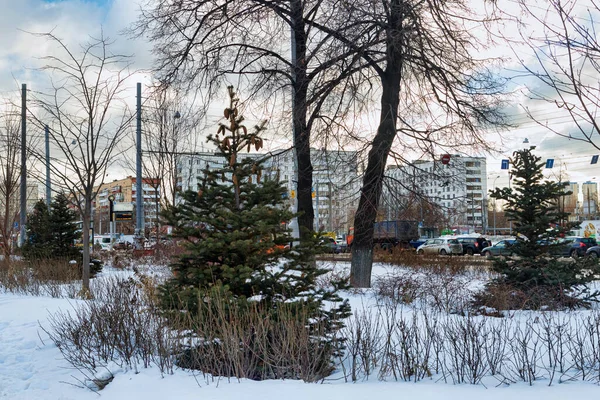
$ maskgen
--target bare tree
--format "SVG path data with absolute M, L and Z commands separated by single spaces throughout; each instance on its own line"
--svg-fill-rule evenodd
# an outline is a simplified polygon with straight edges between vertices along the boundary
M 61 189 L 69 193 L 82 218 L 83 254 L 83 295 L 89 294 L 90 230 L 92 211 L 98 189 L 104 181 L 107 169 L 115 159 L 117 146 L 130 126 L 131 116 L 124 100 L 125 82 L 131 76 L 129 57 L 111 52 L 111 41 L 103 36 L 91 38 L 75 52 L 61 39 L 51 33 L 37 35 L 55 45 L 59 53 L 42 57 L 47 64 L 41 69 L 49 74 L 52 88 L 47 91 L 35 93 L 31 108 L 35 124 L 41 128 L 47 124 L 50 128 L 50 138 L 61 154 L 52 158 L 51 167 Z
M 517 53 L 518 58 L 529 75 L 535 78 L 535 83 L 529 86 L 529 97 L 535 101 L 549 104 L 557 109 L 554 115 L 544 118 L 526 108 L 527 114 L 536 122 L 555 134 L 572 140 L 587 143 L 600 151 L 600 123 L 597 117 L 598 108 L 600 104 L 600 89 L 597 78 L 600 71 L 600 43 L 598 39 L 598 24 L 597 17 L 600 10 L 600 4 L 594 0 L 583 5 L 573 0 L 549 0 L 545 2 L 533 4 L 525 1 L 519 1 L 526 16 L 534 21 L 533 27 L 541 29 L 542 33 L 533 37 L 522 32 L 523 42 L 531 48 L 534 61 L 524 59 Z M 561 116 L 561 110 L 576 128 L 565 130 L 563 124 L 548 123 L 548 121 Z
M 0 240 L 2 245 L 4 256 L 7 257 L 11 254 L 13 228 L 14 224 L 18 219 L 20 211 L 18 204 L 21 171 L 20 168 L 21 135 L 20 131 L 21 127 L 19 113 L 18 109 L 7 106 L 0 117 L 0 206 Z
M 341 20 L 338 25 L 313 25 L 360 52 L 374 74 L 370 82 L 380 88 L 380 119 L 376 134 L 372 139 L 355 221 L 355 234 L 352 250 L 351 283 L 358 287 L 369 287 L 372 267 L 374 225 L 380 200 L 385 169 L 395 139 L 408 137 L 431 153 L 449 143 L 453 145 L 483 144 L 480 128 L 503 122 L 497 107 L 500 103 L 501 85 L 492 75 L 487 66 L 489 60 L 479 60 L 472 54 L 479 42 L 473 31 L 476 23 L 486 23 L 472 12 L 469 3 L 463 0 L 446 1 L 438 0 L 403 0 L 341 1 L 333 0 L 333 6 Z
M 161 193 L 155 199 L 154 209 L 156 216 L 156 229 L 160 227 L 159 218 L 160 210 L 166 206 L 175 204 L 177 194 L 180 189 L 178 169 L 178 162 L 182 154 L 190 154 L 190 149 L 198 148 L 198 131 L 203 115 L 202 110 L 195 110 L 193 103 L 186 101 L 185 96 L 168 86 L 158 84 L 151 87 L 150 93 L 142 105 L 142 167 L 144 183 L 155 189 L 155 193 Z M 128 158 L 121 160 L 124 167 L 131 170 L 135 170 L 135 160 Z
M 290 112 L 297 169 L 297 199 L 301 234 L 307 234 L 313 230 L 314 214 L 311 194 L 313 183 L 312 176 L 313 168 L 310 157 L 311 135 L 316 131 L 325 131 L 339 127 L 339 117 L 346 114 L 352 104 L 359 110 L 363 103 L 354 104 L 355 97 L 342 94 L 358 91 L 349 77 L 360 68 L 360 59 L 355 48 L 343 48 L 331 35 L 315 30 L 309 22 L 318 20 L 320 24 L 327 25 L 335 9 L 322 10 L 323 0 L 199 0 L 151 0 L 142 10 L 143 15 L 136 27 L 135 32 L 146 35 L 156 44 L 157 66 L 161 79 L 186 85 L 194 90 L 204 86 L 209 96 L 222 86 L 222 81 L 236 76 L 241 85 L 250 85 L 248 92 L 258 94 L 269 101 L 278 103 L 284 112 Z

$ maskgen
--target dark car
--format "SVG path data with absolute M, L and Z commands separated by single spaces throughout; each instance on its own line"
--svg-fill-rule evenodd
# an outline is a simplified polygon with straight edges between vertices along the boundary
M 550 253 L 557 256 L 570 257 L 576 258 L 577 257 L 585 256 L 588 249 L 594 246 L 597 246 L 596 240 L 592 238 L 578 237 L 567 237 L 559 239 L 554 243 L 550 245 Z
M 329 253 L 337 254 L 341 253 L 341 247 L 336 243 L 335 239 L 334 239 L 330 237 L 325 237 L 321 239 L 321 246 L 323 246 L 326 252 Z
M 484 256 L 489 257 L 502 255 L 503 256 L 511 255 L 513 252 L 512 246 L 516 243 L 516 239 L 509 239 L 505 240 L 502 240 L 496 243 L 495 245 L 486 247 L 481 251 L 481 255 Z
M 463 254 L 469 255 L 480 254 L 482 250 L 490 245 L 486 239 L 482 237 L 457 237 L 457 240 L 462 244 L 463 248 Z
M 427 241 L 430 238 L 424 237 L 420 237 L 422 238 L 414 239 L 409 241 L 410 246 L 414 247 L 416 249 Z
M 599 259 L 600 257 L 600 246 L 596 245 L 597 246 L 592 246 L 587 249 L 586 252 L 586 257 L 589 257 L 595 259 Z

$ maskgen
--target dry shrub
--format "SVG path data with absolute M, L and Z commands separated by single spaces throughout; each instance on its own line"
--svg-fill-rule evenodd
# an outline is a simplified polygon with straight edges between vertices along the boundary
M 188 349 L 179 357 L 178 366 L 198 370 L 210 376 L 245 378 L 256 380 L 273 379 L 301 379 L 308 382 L 318 381 L 329 375 L 333 369 L 334 347 L 324 339 L 328 321 L 310 321 L 310 311 L 298 303 L 278 303 L 270 308 L 259 302 L 240 300 L 235 300 L 216 289 L 199 304 L 198 314 L 186 321 L 179 321 L 181 331 L 193 332 L 188 338 Z M 329 342 L 337 338 L 327 338 Z
M 490 262 L 483 257 L 479 256 L 451 256 L 429 255 L 420 255 L 412 248 L 406 248 L 396 247 L 389 251 L 385 251 L 378 249 L 375 250 L 374 257 L 375 261 L 406 267 L 420 269 L 427 269 L 452 273 L 461 274 L 466 272 L 485 273 L 489 271 Z
M 471 279 L 468 275 L 447 271 L 423 269 L 419 270 L 407 269 L 399 269 L 387 275 L 378 277 L 373 281 L 373 286 L 378 296 L 391 299 L 396 303 L 416 305 L 424 307 L 431 307 L 435 310 L 448 313 L 458 313 L 462 314 L 468 311 L 472 297 L 474 292 L 468 286 Z
M 32 271 L 35 278 L 42 282 L 71 282 L 78 279 L 81 279 L 81 272 L 78 264 L 74 264 L 68 259 L 36 259 L 27 262 Z
M 402 313 L 402 308 L 388 300 L 377 307 L 354 312 L 343 333 L 348 339 L 346 355 L 340 359 L 345 379 L 353 381 L 367 379 L 378 369 L 378 379 L 416 381 L 432 378 L 436 380 L 458 384 L 467 383 L 476 384 L 496 382 L 500 385 L 522 382 L 532 385 L 540 379 L 547 385 L 578 380 L 600 383 L 600 313 L 596 311 L 581 313 L 549 312 L 524 314 L 517 318 L 489 318 L 478 316 L 462 316 L 434 313 L 426 309 Z
M 485 289 L 474 296 L 473 306 L 478 310 L 485 314 L 494 315 L 501 315 L 501 310 L 553 310 L 574 309 L 581 306 L 581 302 L 577 297 L 566 294 L 561 285 L 551 286 L 538 286 L 526 288 L 519 287 L 505 283 L 497 282 L 491 282 L 486 285 Z
M 26 294 L 38 296 L 65 297 L 77 297 L 77 291 L 76 287 L 80 286 L 81 272 L 80 266 L 71 264 L 69 259 L 41 259 L 28 261 L 11 259 L 5 260 L 0 264 L 0 289 L 9 292 Z
M 72 311 L 61 311 L 49 317 L 49 327 L 42 327 L 68 362 L 83 373 L 91 381 L 95 381 L 95 375 L 113 365 L 137 371 L 139 367 L 159 366 L 161 373 L 173 373 L 174 357 L 178 344 L 177 333 L 170 329 L 150 296 L 144 292 L 145 285 L 133 278 L 127 279 L 102 279 L 102 282 L 95 282 L 92 288 L 94 299 L 75 304 Z

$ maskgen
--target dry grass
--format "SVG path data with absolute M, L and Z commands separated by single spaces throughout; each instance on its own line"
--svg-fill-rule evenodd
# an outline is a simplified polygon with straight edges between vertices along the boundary
M 435 271 L 455 273 L 459 274 L 466 272 L 488 272 L 491 265 L 487 259 L 478 255 L 472 256 L 450 256 L 428 255 L 418 255 L 414 249 L 408 249 L 396 247 L 391 252 L 379 250 L 375 251 L 374 258 L 375 261 L 395 265 L 418 269 L 427 269 Z

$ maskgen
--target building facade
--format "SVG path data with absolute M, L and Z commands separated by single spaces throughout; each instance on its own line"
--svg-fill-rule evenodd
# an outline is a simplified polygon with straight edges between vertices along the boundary
M 582 194 L 581 215 L 583 219 L 594 219 L 598 212 L 598 189 L 597 182 L 591 181 L 587 181 L 582 184 Z
M 136 177 L 129 176 L 125 178 L 106 183 L 95 189 L 98 193 L 93 205 L 94 225 L 97 234 L 106 234 L 110 232 L 109 221 L 109 196 L 113 194 L 115 204 L 119 203 L 132 204 L 135 208 L 136 200 Z M 160 179 L 143 178 L 142 184 L 144 212 L 144 223 L 146 230 L 153 231 L 158 225 L 158 217 L 161 210 L 161 196 Z M 117 232 L 127 234 L 133 234 L 135 229 L 135 218 L 131 221 L 125 221 L 117 222 Z
M 311 160 L 313 167 L 313 189 L 312 194 L 315 213 L 315 228 L 342 234 L 347 232 L 352 223 L 358 200 L 360 181 L 358 177 L 358 161 L 356 152 L 311 149 Z M 286 185 L 288 203 L 291 209 L 296 199 L 295 162 L 292 150 L 267 153 L 247 153 L 241 155 L 242 159 L 264 160 L 263 167 L 263 178 L 268 179 L 279 179 Z M 212 170 L 224 168 L 227 161 L 217 153 L 209 152 L 202 152 L 191 155 L 182 155 L 178 162 L 177 178 L 178 186 L 181 190 L 197 190 L 205 169 Z
M 349 151 L 318 149 L 311 149 L 311 161 L 313 168 L 313 179 L 312 196 L 315 221 L 314 225 L 315 229 L 343 235 L 347 233 L 352 225 L 358 204 L 360 188 L 362 183 L 359 176 L 359 166 L 358 153 L 354 151 Z M 290 208 L 296 200 L 295 163 L 293 151 L 286 151 L 272 156 L 269 166 L 271 175 L 277 175 L 287 185 Z
M 419 160 L 403 166 L 391 166 L 386 172 L 380 210 L 382 219 L 417 219 L 425 226 L 436 223 L 439 230 L 452 229 L 459 233 L 474 232 L 483 232 L 487 230 L 487 166 L 485 157 L 467 157 L 459 155 L 451 155 L 448 162 Z M 434 221 L 425 221 L 427 214 Z

